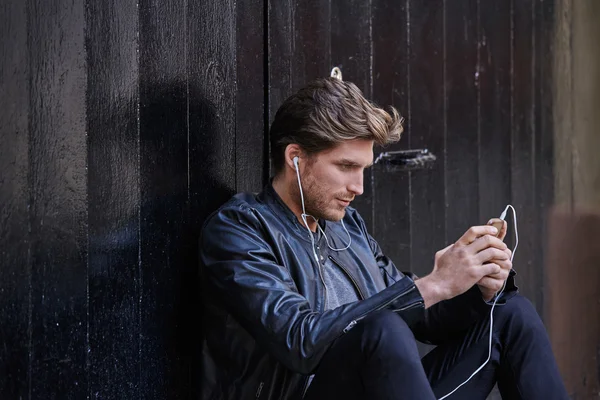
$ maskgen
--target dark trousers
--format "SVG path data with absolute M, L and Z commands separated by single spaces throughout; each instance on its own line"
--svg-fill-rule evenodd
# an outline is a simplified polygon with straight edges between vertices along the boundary
M 380 311 L 367 317 L 335 342 L 325 355 L 304 398 L 308 400 L 335 399 L 366 399 L 373 400 L 390 399 L 431 400 L 438 399 L 450 392 L 469 377 L 488 358 L 489 342 L 489 315 L 476 322 L 460 339 L 441 344 L 421 359 L 419 355 L 413 333 L 401 317 L 391 311 Z M 447 399 L 485 400 L 493 387 L 497 383 L 503 399 L 517 400 L 554 399 L 569 399 L 559 374 L 546 331 L 536 311 L 529 301 L 517 294 L 504 305 L 495 307 L 492 340 L 492 354 L 489 363 L 467 383 Z

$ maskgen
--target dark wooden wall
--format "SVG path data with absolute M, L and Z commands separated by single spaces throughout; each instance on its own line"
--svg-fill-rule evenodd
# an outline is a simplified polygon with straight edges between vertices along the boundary
M 386 172 L 376 167 L 367 172 L 365 195 L 356 202 L 374 235 L 400 268 L 425 275 L 432 267 L 433 254 L 471 226 L 498 215 L 509 201 L 518 209 L 521 240 L 515 264 L 521 287 L 541 311 L 543 296 L 543 245 L 546 209 L 552 201 L 552 131 L 550 115 L 550 45 L 554 2 L 538 0 L 482 2 L 478 1 L 294 0 L 115 1 L 7 0 L 0 5 L 0 141 L 0 399 L 104 398 L 188 399 L 195 397 L 198 368 L 195 350 L 201 334 L 197 268 L 197 238 L 203 219 L 235 191 L 260 190 L 269 175 L 267 127 L 281 101 L 310 79 L 329 75 L 332 66 L 340 66 L 344 79 L 352 81 L 380 105 L 394 104 L 406 118 L 406 132 L 401 142 L 389 149 L 428 148 L 439 158 L 432 171 Z
M 344 79 L 356 83 L 368 97 L 383 106 L 393 104 L 406 119 L 406 131 L 401 141 L 385 150 L 427 148 L 438 157 L 432 171 L 386 172 L 376 166 L 365 175 L 365 194 L 354 202 L 376 238 L 401 268 L 423 275 L 430 271 L 434 252 L 459 237 L 470 225 L 486 223 L 490 218 L 499 216 L 506 204 L 513 203 L 519 216 L 520 240 L 515 266 L 519 273 L 520 286 L 541 311 L 543 292 L 541 285 L 546 210 L 552 200 L 552 142 L 550 80 L 553 9 L 550 1 L 447 2 L 442 0 L 422 1 L 353 0 L 347 1 L 323 0 L 306 2 L 270 0 L 268 11 L 268 105 L 270 120 L 282 100 L 309 79 L 328 75 L 333 66 L 341 67 Z

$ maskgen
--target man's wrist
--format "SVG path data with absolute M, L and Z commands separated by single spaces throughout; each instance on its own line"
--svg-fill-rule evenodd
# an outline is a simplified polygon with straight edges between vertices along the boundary
M 429 275 L 419 279 L 419 280 L 414 283 L 417 287 L 423 298 L 425 308 L 429 308 L 435 304 L 446 299 L 444 292 L 441 285 L 431 276 L 433 275 Z

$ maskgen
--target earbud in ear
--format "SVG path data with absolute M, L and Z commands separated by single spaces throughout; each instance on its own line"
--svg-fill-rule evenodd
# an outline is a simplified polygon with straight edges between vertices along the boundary
M 296 156 L 293 159 L 294 167 L 295 165 L 296 170 L 298 170 L 298 166 L 299 158 L 300 157 Z

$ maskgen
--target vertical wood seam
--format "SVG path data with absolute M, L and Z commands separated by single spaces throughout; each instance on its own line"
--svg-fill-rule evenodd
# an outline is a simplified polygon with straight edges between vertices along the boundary
M 32 150 L 32 121 L 31 112 L 29 112 L 27 117 L 28 121 L 27 125 L 28 129 L 27 135 L 28 151 L 27 184 L 28 192 L 28 244 L 27 248 L 28 252 L 27 256 L 28 278 L 28 375 L 27 379 L 28 389 L 28 398 L 32 399 L 32 376 L 33 354 L 33 300 L 32 295 L 33 291 L 32 282 L 33 269 L 32 250 L 32 231 L 33 207 L 34 193 L 33 189 Z M 31 56 L 32 52 L 31 45 L 31 31 L 30 33 L 31 21 L 30 15 L 31 13 L 30 0 L 26 0 L 26 14 L 27 52 L 28 69 L 27 73 L 28 91 L 28 102 L 30 111 L 33 96 L 32 91 L 32 73 Z
M 475 77 L 477 101 L 477 146 L 477 173 L 478 177 L 477 182 L 477 193 L 478 215 L 479 219 L 481 219 L 481 194 L 480 190 L 481 174 L 481 170 L 480 166 L 481 162 L 481 86 L 480 82 L 481 60 L 481 11 L 480 0 L 477 0 L 476 7 L 476 60 L 477 58 L 476 67 L 476 77 Z
M 263 175 L 262 186 L 266 185 L 271 174 L 270 167 L 270 109 L 271 105 L 269 93 L 270 93 L 270 66 L 269 59 L 271 54 L 270 47 L 270 28 L 269 19 L 270 15 L 269 11 L 270 0 L 263 0 L 263 83 L 264 87 L 263 94 L 263 148 Z
M 408 134 L 407 137 L 407 145 L 408 149 L 411 149 L 411 138 L 412 134 L 411 129 L 412 122 L 411 117 L 412 117 L 411 104 L 411 92 L 410 75 L 411 65 L 410 61 L 411 57 L 410 34 L 411 36 L 410 23 L 410 0 L 406 0 L 406 38 L 407 72 L 407 117 L 406 130 Z M 409 210 L 408 214 L 409 226 L 409 246 L 410 250 L 409 269 L 412 272 L 414 268 L 413 261 L 414 256 L 412 251 L 413 233 L 413 227 L 412 196 L 413 196 L 412 189 L 412 181 L 413 175 L 412 171 L 408 171 L 408 206 Z
M 142 329 L 142 315 L 143 293 L 142 287 L 143 283 L 142 256 L 142 236 L 141 223 L 142 218 L 141 214 L 142 204 L 142 187 L 141 182 L 142 178 L 141 163 L 141 123 L 140 119 L 141 111 L 141 98 L 140 94 L 141 90 L 140 61 L 141 57 L 140 44 L 141 27 L 140 26 L 140 4 L 138 0 L 136 3 L 137 11 L 137 40 L 136 44 L 137 64 L 137 94 L 136 99 L 137 135 L 137 155 L 138 173 L 136 177 L 139 203 L 137 211 L 138 215 L 138 287 L 136 288 L 138 292 L 138 384 L 138 391 L 139 399 L 141 400 L 143 395 L 142 390 L 142 344 L 143 340 Z
M 89 0 L 85 0 L 83 7 L 84 18 L 83 21 L 84 25 L 83 29 L 84 43 L 84 59 L 86 75 L 86 80 L 84 104 L 84 109 L 86 144 L 86 170 L 85 174 L 86 186 L 85 196 L 86 218 L 88 229 L 87 235 L 86 268 L 85 284 L 86 286 L 86 327 L 85 356 L 85 367 L 86 373 L 87 395 L 91 398 L 90 367 L 91 362 L 90 357 L 90 290 L 89 286 L 90 266 L 90 242 L 89 219 L 90 214 L 89 209 L 89 174 L 90 156 L 89 121 L 88 115 L 89 101 L 88 97 L 89 85 L 89 56 L 87 42 L 88 33 L 87 16 L 87 8 L 89 4 Z
M 443 168 L 444 172 L 443 177 L 444 190 L 443 188 L 444 200 L 444 208 L 443 206 L 444 214 L 443 220 L 444 226 L 443 230 L 444 232 L 444 244 L 448 243 L 447 215 L 448 211 L 448 187 L 447 178 L 448 174 L 447 161 L 447 148 L 448 126 L 447 122 L 448 112 L 447 76 L 447 65 L 446 32 L 446 8 L 447 4 L 446 0 L 443 0 L 442 7 L 442 53 L 443 62 L 442 71 L 443 75 L 442 79 L 443 101 Z

